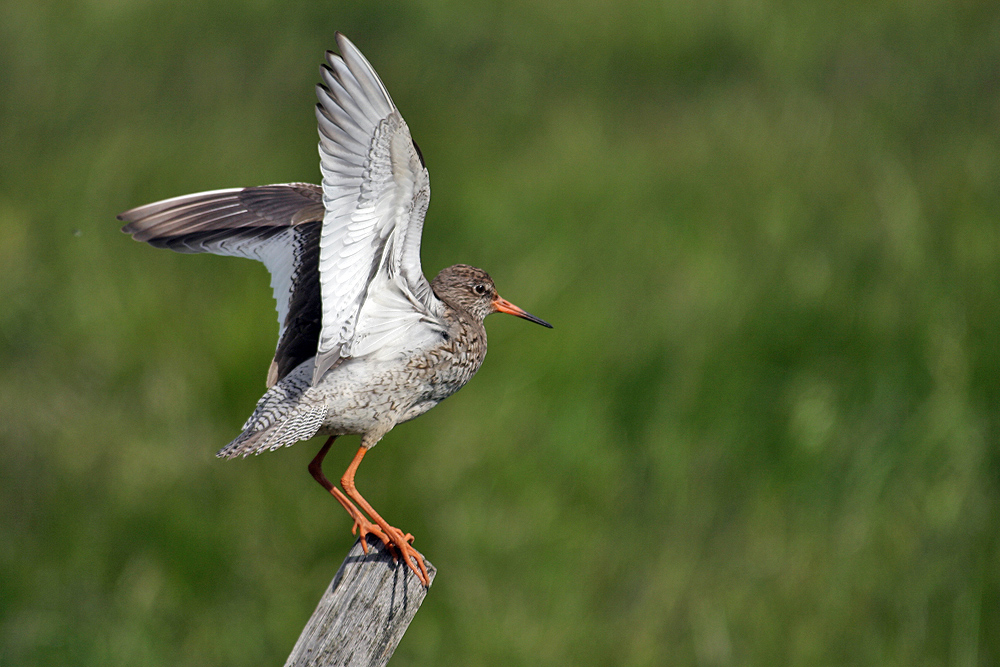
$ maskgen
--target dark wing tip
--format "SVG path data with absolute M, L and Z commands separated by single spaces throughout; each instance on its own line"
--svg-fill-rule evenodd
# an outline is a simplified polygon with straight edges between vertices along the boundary
M 419 160 L 422 167 L 426 168 L 425 161 L 421 150 L 417 144 L 417 142 L 411 138 L 412 143 Z
M 121 232 L 126 234 L 133 235 L 139 230 L 136 226 L 137 219 L 131 215 L 135 209 L 131 209 L 123 212 L 115 216 L 117 220 L 127 223 L 120 228 Z

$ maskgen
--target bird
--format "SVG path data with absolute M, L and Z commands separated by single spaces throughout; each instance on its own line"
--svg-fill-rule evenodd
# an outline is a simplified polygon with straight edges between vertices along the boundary
M 293 183 L 216 190 L 180 196 L 133 208 L 118 215 L 123 231 L 137 241 L 183 253 L 210 253 L 258 260 L 268 268 L 279 321 L 278 344 L 266 378 L 266 390 L 237 437 L 216 454 L 222 458 L 247 457 L 322 435 L 329 436 L 308 467 L 310 473 L 346 510 L 367 554 L 367 535 L 378 538 L 407 564 L 425 587 L 430 583 L 423 556 L 412 547 L 413 536 L 389 524 L 357 490 L 354 478 L 365 453 L 398 424 L 420 416 L 465 385 L 480 367 L 488 350 L 484 318 L 495 312 L 511 314 L 551 329 L 551 325 L 501 297 L 486 271 L 462 263 L 447 267 L 428 283 L 420 264 L 421 233 L 429 201 L 429 175 L 421 152 L 376 71 L 353 43 L 337 31 L 335 38 L 340 55 L 327 50 L 316 89 L 321 185 Z M 337 487 L 327 479 L 321 466 L 336 437 L 360 434 L 360 446 Z

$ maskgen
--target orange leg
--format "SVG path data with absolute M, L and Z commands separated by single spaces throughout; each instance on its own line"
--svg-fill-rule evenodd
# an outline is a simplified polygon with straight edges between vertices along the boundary
M 405 562 L 414 572 L 425 586 L 429 586 L 429 576 L 423 561 L 422 555 L 410 546 L 414 536 L 405 534 L 397 528 L 390 526 L 359 493 L 354 484 L 354 478 L 358 467 L 367 450 L 362 444 L 341 480 L 341 485 L 351 499 L 375 522 L 385 535 L 389 536 L 396 549 L 403 557 Z
M 382 540 L 384 544 L 390 545 L 391 541 L 378 526 L 370 522 L 358 508 L 338 489 L 327 479 L 322 470 L 322 462 L 337 436 L 331 436 L 310 463 L 308 468 L 313 477 L 332 495 L 337 499 L 354 521 L 351 534 L 359 534 L 363 550 L 367 555 L 368 551 L 366 535 L 371 534 Z

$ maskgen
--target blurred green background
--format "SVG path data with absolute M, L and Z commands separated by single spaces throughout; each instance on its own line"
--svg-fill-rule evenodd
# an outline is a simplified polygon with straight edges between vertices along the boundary
M 305 471 L 321 440 L 243 461 L 216 460 L 260 397 L 278 329 L 264 267 L 237 259 L 179 255 L 134 243 L 118 231 L 117 212 L 158 199 L 213 188 L 319 179 L 313 106 L 318 63 L 341 29 L 377 68 L 426 156 L 434 191 L 422 248 L 427 275 L 458 261 L 485 267 L 507 298 L 555 324 L 551 332 L 510 317 L 490 318 L 491 354 L 471 385 L 432 412 L 393 431 L 363 462 L 358 488 L 439 567 L 438 579 L 393 659 L 393 665 L 1000 665 L 1000 157 L 1000 11 L 993 2 L 537 1 L 330 2 L 276 1 L 11 0 L 0 4 L 0 642 L 1 665 L 280 665 L 352 542 L 349 519 Z M 326 461 L 332 476 L 347 465 L 358 440 L 346 437 Z

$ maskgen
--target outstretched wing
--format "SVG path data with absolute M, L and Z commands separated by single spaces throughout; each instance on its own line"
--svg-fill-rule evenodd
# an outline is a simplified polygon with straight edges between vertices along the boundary
M 122 230 L 140 241 L 182 252 L 205 252 L 261 260 L 269 270 L 281 328 L 275 356 L 267 379 L 270 387 L 302 362 L 316 355 L 312 384 L 341 359 L 399 347 L 400 341 L 417 342 L 436 334 L 434 322 L 442 307 L 422 273 L 419 256 L 421 230 L 429 199 L 429 176 L 407 127 L 373 68 L 340 32 L 336 38 L 343 57 L 328 52 L 321 74 L 324 83 L 317 87 L 322 187 L 300 183 L 213 191 L 177 197 L 133 209 L 118 216 L 127 223 Z
M 267 381 L 268 387 L 273 385 L 298 365 L 315 354 L 320 331 L 319 242 L 324 209 L 320 187 L 310 184 L 287 184 L 212 191 L 182 196 L 142 206 L 120 214 L 118 218 L 127 223 L 121 230 L 150 245 L 186 253 L 208 253 L 248 258 L 263 262 L 269 271 L 280 324 L 279 341 Z
M 319 270 L 322 300 L 322 320 L 313 383 L 341 359 L 373 351 L 412 330 L 427 314 L 436 314 L 440 307 L 421 271 L 419 255 L 420 236 L 429 198 L 429 176 L 405 123 L 371 65 L 350 41 L 338 32 L 336 38 L 342 57 L 328 51 L 321 73 L 323 83 L 317 87 L 323 203 L 326 208 L 320 241 Z M 366 322 L 377 323 L 378 331 L 365 331 Z

